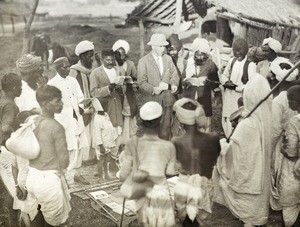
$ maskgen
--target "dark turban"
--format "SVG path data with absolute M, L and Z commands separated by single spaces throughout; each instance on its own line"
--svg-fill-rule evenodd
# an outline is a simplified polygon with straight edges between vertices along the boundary
M 169 45 L 174 45 L 178 52 L 179 51 L 180 51 L 182 47 L 183 46 L 181 41 L 178 36 L 178 34 L 171 34 L 167 41 L 169 42 Z

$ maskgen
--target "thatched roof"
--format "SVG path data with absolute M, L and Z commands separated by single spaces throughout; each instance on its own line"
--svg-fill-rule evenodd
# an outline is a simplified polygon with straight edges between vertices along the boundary
M 220 15 L 224 15 L 228 18 L 236 20 L 243 23 L 247 23 L 247 20 L 267 24 L 272 26 L 277 24 L 285 26 L 300 28 L 300 4 L 295 0 L 184 0 L 188 14 L 193 14 L 196 12 L 203 17 L 207 8 L 214 6 L 216 6 Z M 174 24 L 176 5 L 176 0 L 146 0 L 145 3 L 141 4 L 132 11 L 128 16 L 127 23 L 137 23 L 137 20 L 143 18 L 147 22 L 155 22 L 163 24 Z
M 274 25 L 278 24 L 279 25 L 294 27 L 300 27 L 300 4 L 295 1 L 297 0 L 251 0 L 253 1 L 245 0 L 237 0 L 239 1 L 231 0 L 204 0 L 207 2 L 217 7 L 219 11 L 224 12 L 228 14 L 228 16 L 234 17 L 242 22 L 243 18 L 258 22 Z
M 14 2 L 0 2 L 0 15 L 20 16 L 25 16 L 29 15 L 31 10 L 29 6 L 28 5 L 24 3 Z
M 142 3 L 139 5 L 129 14 L 126 22 L 132 24 L 137 24 L 137 21 L 142 18 L 146 22 L 152 23 L 154 22 L 164 24 L 173 24 L 174 22 L 176 7 L 176 0 L 146 0 L 145 3 Z M 193 6 L 190 0 L 184 0 L 188 14 L 192 14 L 195 13 L 194 7 Z

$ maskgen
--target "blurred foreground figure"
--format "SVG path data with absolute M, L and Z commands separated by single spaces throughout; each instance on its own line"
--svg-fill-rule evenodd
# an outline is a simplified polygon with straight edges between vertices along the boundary
M 213 177 L 214 181 L 214 201 L 224 205 L 232 212 L 232 214 L 244 222 L 246 226 L 263 225 L 267 223 L 269 214 L 270 182 L 271 135 L 271 104 L 272 96 L 264 102 L 253 112 L 251 116 L 241 121 L 237 126 L 229 142 L 224 139 L 220 140 L 222 149 L 214 171 Z M 244 107 L 244 116 L 252 110 L 270 91 L 270 87 L 267 80 L 258 74 L 254 74 L 253 78 L 249 80 L 244 89 L 243 97 Z

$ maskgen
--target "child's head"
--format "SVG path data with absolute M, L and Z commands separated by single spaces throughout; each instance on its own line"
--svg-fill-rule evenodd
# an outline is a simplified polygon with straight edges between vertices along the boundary
M 150 101 L 148 102 L 147 102 L 141 107 L 140 112 L 140 118 L 142 119 L 142 123 L 145 128 L 154 129 L 158 128 L 159 127 L 162 114 L 162 107 L 158 102 Z
M 61 91 L 57 88 L 53 86 L 47 85 L 46 85 L 37 89 L 36 96 L 37 101 L 43 110 L 46 110 L 53 113 L 60 113 L 62 109 L 63 105 L 62 101 L 61 100 L 62 96 Z
M 244 39 L 237 39 L 233 42 L 232 46 L 234 55 L 238 60 L 243 60 L 247 54 L 248 52 L 248 44 L 246 40 Z
M 300 112 L 300 85 L 296 85 L 291 87 L 287 90 L 287 95 L 289 107 L 294 111 L 296 111 Z
M 19 97 L 21 94 L 22 90 L 22 86 L 21 77 L 14 73 L 8 73 L 3 76 L 1 80 L 2 90 L 5 92 L 12 92 L 14 96 L 15 97 Z

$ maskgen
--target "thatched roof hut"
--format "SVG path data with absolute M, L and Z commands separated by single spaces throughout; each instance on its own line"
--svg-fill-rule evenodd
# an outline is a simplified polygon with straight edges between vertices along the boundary
M 195 13 L 204 18 L 208 9 L 215 6 L 217 8 L 216 17 L 217 36 L 230 44 L 234 37 L 246 38 L 249 44 L 254 45 L 260 45 L 263 39 L 270 36 L 281 41 L 284 47 L 290 48 L 299 34 L 300 30 L 300 4 L 295 0 L 234 0 L 183 0 L 183 17 L 186 21 L 190 17 L 195 18 Z M 176 0 L 147 0 L 128 15 L 127 23 L 136 24 L 138 20 L 143 19 L 146 26 L 150 26 L 156 23 L 170 25 L 174 23 L 176 7 Z

